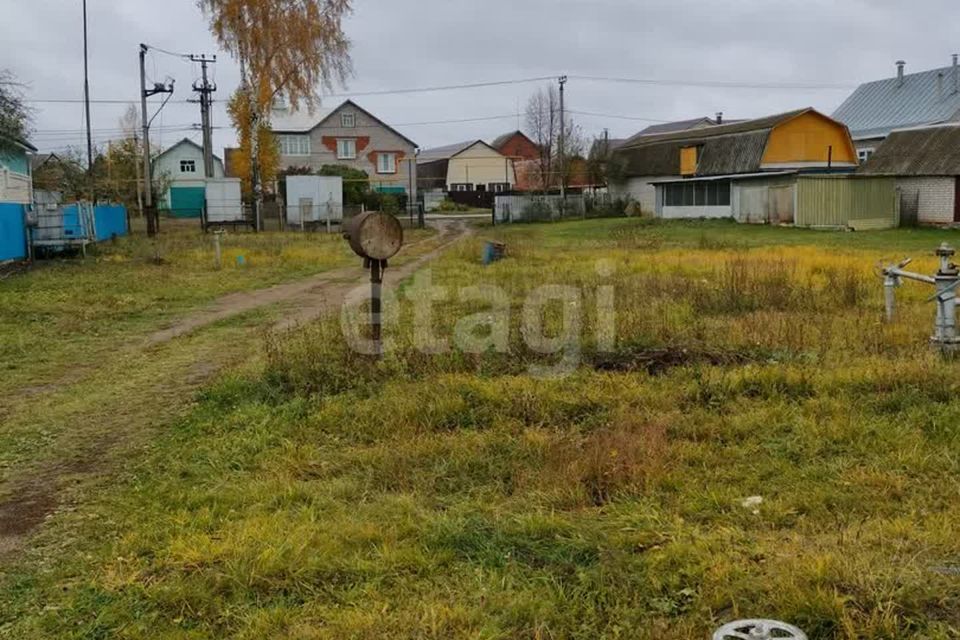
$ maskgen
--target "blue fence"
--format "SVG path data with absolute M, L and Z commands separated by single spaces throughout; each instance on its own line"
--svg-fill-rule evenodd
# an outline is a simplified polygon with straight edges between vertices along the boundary
M 24 208 L 22 204 L 6 203 L 0 203 L 0 261 L 26 259 L 27 253 Z
M 94 215 L 96 235 L 96 241 L 108 240 L 115 236 L 122 236 L 126 235 L 128 231 L 127 227 L 126 208 L 122 205 L 99 205 L 94 208 Z

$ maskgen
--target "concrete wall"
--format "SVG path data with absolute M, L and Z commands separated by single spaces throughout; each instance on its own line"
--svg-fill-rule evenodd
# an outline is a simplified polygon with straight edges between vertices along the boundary
M 609 188 L 611 196 L 618 198 L 626 197 L 638 204 L 644 214 L 656 215 L 656 189 L 652 182 L 676 178 L 680 176 L 644 176 L 642 177 L 632 177 L 622 182 L 612 183 Z
M 307 166 L 316 171 L 324 165 L 343 165 L 366 172 L 369 177 L 371 188 L 401 187 L 409 191 L 411 159 L 415 158 L 415 147 L 403 138 L 351 104 L 343 104 L 308 134 L 310 138 L 310 155 L 280 155 L 280 169 Z M 397 154 L 396 173 L 382 174 L 378 172 L 377 152 L 391 152 Z M 337 138 L 353 138 L 356 142 L 356 159 L 337 159 Z M 354 114 L 355 127 L 341 127 L 341 115 L 345 112 Z
M 954 218 L 956 178 L 952 177 L 910 177 L 912 178 L 898 178 L 896 184 L 905 200 L 917 198 L 918 207 L 917 214 L 918 222 L 928 224 L 953 224 Z

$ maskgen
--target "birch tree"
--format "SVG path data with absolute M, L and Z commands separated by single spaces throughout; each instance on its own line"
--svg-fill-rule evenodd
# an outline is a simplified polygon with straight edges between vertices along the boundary
M 249 132 L 258 132 L 269 127 L 270 108 L 275 98 L 282 94 L 292 109 L 298 109 L 302 105 L 311 111 L 319 102 L 317 91 L 321 88 L 333 89 L 335 85 L 344 83 L 351 71 L 350 43 L 342 28 L 342 19 L 351 12 L 351 0 L 198 0 L 198 5 L 209 19 L 210 29 L 220 46 L 240 63 L 241 71 L 240 97 L 249 103 L 248 109 L 235 109 L 247 113 Z M 258 222 L 263 196 L 259 147 L 261 135 L 250 135 L 250 179 L 255 215 Z
M 571 166 L 569 162 L 565 163 L 563 172 L 567 175 L 561 176 L 561 168 L 559 142 L 561 127 L 560 100 L 558 89 L 554 84 L 540 89 L 528 99 L 525 117 L 525 133 L 538 145 L 539 153 L 536 169 L 540 188 L 546 190 L 560 185 L 561 179 L 568 184 L 571 173 Z M 584 150 L 584 138 L 581 129 L 569 114 L 564 114 L 564 155 L 568 159 L 582 155 Z

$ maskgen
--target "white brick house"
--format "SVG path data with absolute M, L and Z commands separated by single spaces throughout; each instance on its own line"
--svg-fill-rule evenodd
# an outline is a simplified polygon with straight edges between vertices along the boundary
M 411 176 L 411 168 L 415 166 L 418 145 L 352 101 L 348 100 L 331 110 L 319 109 L 312 113 L 305 110 L 292 111 L 284 104 L 276 103 L 271 114 L 271 129 L 280 147 L 280 169 L 295 167 L 308 167 L 317 172 L 323 165 L 344 165 L 367 172 L 372 189 L 383 192 L 408 192 L 412 183 L 415 189 L 415 175 Z
M 901 218 L 925 224 L 948 225 L 960 224 L 960 124 L 944 124 L 894 131 L 888 136 L 860 169 L 858 173 L 865 175 L 895 176 L 900 195 Z

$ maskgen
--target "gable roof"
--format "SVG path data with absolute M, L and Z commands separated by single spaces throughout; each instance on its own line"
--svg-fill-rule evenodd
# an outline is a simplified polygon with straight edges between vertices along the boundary
M 499 155 L 499 151 L 482 140 L 471 140 L 429 149 L 421 151 L 417 158 L 418 163 L 434 162 L 440 160 L 448 160 L 473 147 L 479 144 L 485 146 Z
M 865 175 L 926 176 L 960 176 L 960 124 L 951 124 L 894 131 L 884 140 L 858 172 Z
M 812 112 L 829 119 L 810 107 L 754 119 L 713 126 L 656 135 L 634 136 L 613 152 L 613 157 L 625 175 L 671 176 L 680 174 L 680 151 L 683 147 L 701 146 L 696 175 L 701 176 L 757 172 L 761 170 L 762 160 L 771 131 L 777 126 L 804 114 Z
M 861 84 L 841 105 L 831 116 L 847 125 L 855 138 L 883 137 L 895 129 L 945 122 L 960 118 L 960 91 L 954 93 L 953 66 L 904 75 L 902 87 L 896 77 Z M 938 76 L 942 75 L 942 93 L 938 88 Z
M 41 154 L 35 153 L 30 156 L 31 169 L 35 170 L 46 164 L 47 162 L 60 161 L 60 157 L 55 153 L 45 153 Z
M 515 136 L 519 135 L 527 140 L 531 145 L 536 146 L 536 144 L 525 134 L 521 130 L 517 130 L 501 135 L 494 139 L 490 144 L 493 148 L 499 149 Z
M 395 134 L 413 147 L 418 148 L 417 144 L 401 133 L 353 101 L 348 99 L 331 109 L 318 109 L 313 112 L 300 110 L 293 111 L 286 109 L 274 109 L 271 115 L 271 130 L 276 133 L 308 133 L 323 125 L 335 114 L 348 105 L 361 112 L 381 126 Z
M 159 154 L 157 156 L 154 160 L 155 161 L 176 149 L 182 145 L 186 144 L 195 148 L 202 152 L 204 147 L 189 138 L 185 137 L 171 146 L 170 146 Z M 222 163 L 222 159 L 214 153 L 213 156 L 214 160 Z

